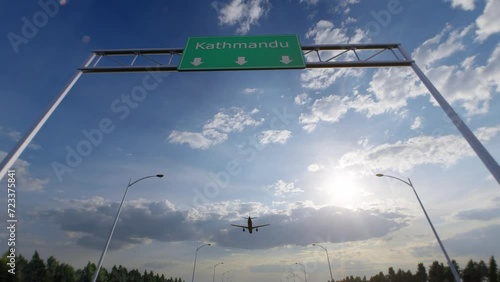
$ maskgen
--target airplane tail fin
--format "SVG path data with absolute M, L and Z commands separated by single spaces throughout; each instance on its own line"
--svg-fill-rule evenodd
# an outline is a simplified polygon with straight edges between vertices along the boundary
M 254 219 L 258 217 L 252 217 L 251 218 L 250 213 L 248 218 L 246 217 L 242 217 L 245 219 L 249 219 L 247 218 Z

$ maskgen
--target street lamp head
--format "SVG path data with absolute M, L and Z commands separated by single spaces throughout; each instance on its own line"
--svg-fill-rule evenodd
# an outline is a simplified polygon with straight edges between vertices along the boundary
M 165 175 L 162 174 L 157 174 L 156 177 L 161 178 Z
M 383 177 L 384 175 L 385 174 L 377 173 L 376 176 L 379 177 Z

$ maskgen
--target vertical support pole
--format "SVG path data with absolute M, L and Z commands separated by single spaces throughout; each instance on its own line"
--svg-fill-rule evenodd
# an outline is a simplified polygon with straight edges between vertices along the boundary
M 499 184 L 500 184 L 500 166 L 464 122 L 440 93 L 417 65 L 415 62 L 411 62 L 411 67 L 431 94 L 448 116 L 484 164 Z M 401 46 L 397 47 L 406 60 L 412 60 L 411 58 Z
M 73 77 L 69 83 L 61 92 L 54 101 L 40 118 L 25 136 L 18 142 L 14 148 L 2 161 L 0 165 L 0 180 L 2 179 L 8 170 L 14 163 L 22 153 L 32 140 L 50 116 L 55 110 L 80 77 L 83 73 L 82 71 L 78 71 Z M 87 60 L 84 66 L 87 68 L 94 59 L 96 55 L 93 53 Z

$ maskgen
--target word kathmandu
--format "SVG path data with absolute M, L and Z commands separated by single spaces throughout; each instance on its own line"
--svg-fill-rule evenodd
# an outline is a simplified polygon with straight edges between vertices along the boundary
M 279 42 L 276 40 L 268 43 L 266 42 L 252 42 L 248 43 L 242 42 L 237 43 L 219 42 L 213 43 L 201 42 L 197 42 L 195 49 L 207 50 L 218 49 L 218 50 L 225 49 L 241 49 L 272 48 L 289 48 L 289 42 Z

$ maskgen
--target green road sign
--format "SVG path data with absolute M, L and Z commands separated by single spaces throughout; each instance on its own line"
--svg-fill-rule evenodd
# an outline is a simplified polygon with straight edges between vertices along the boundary
M 241 36 L 219 37 L 190 37 L 183 51 L 181 61 L 177 68 L 180 71 L 228 70 L 282 69 L 298 69 L 305 68 L 305 64 L 303 55 L 299 41 L 296 35 L 280 35 L 276 36 Z

